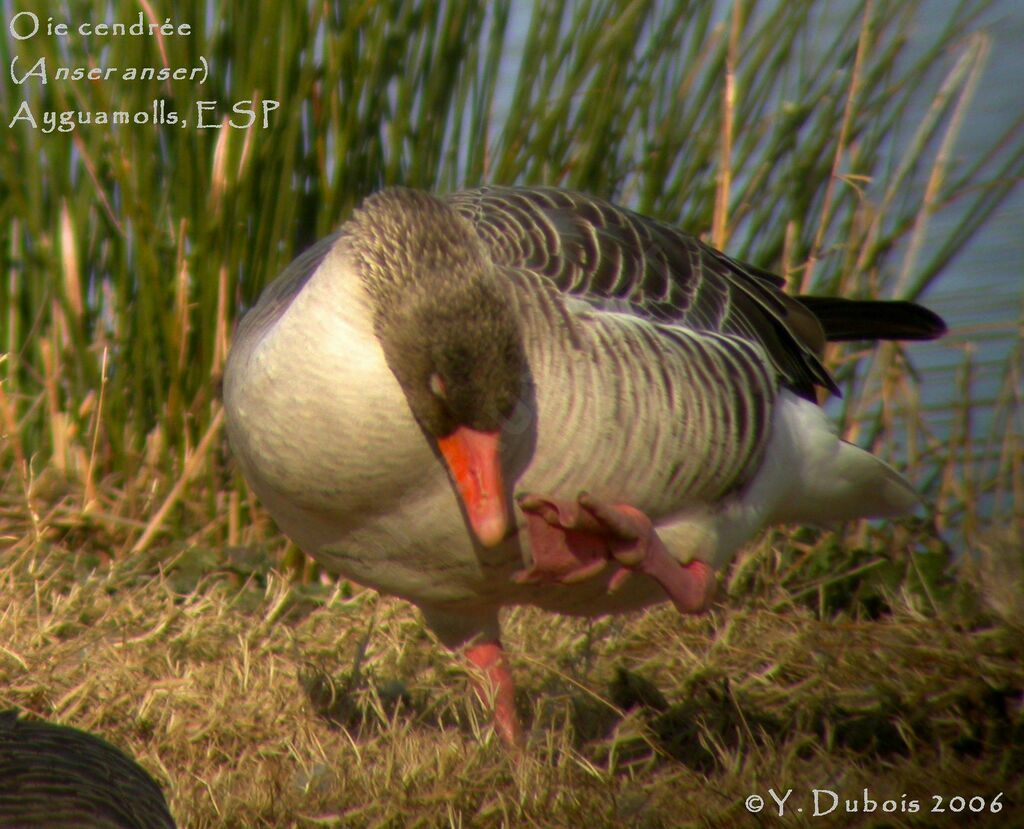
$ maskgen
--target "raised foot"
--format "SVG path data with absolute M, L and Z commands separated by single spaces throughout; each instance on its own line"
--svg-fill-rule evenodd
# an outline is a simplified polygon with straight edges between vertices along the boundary
M 642 573 L 658 581 L 678 610 L 684 614 L 701 613 L 709 607 L 715 591 L 715 575 L 711 566 L 698 559 L 682 565 L 672 557 L 659 537 L 647 515 L 631 506 L 608 504 L 582 492 L 576 501 L 557 500 L 531 494 L 520 496 L 518 502 L 525 515 L 534 559 L 533 567 L 514 576 L 521 583 L 555 582 L 569 584 L 597 575 L 611 562 L 620 567 L 610 580 L 609 591 L 615 591 L 632 572 Z

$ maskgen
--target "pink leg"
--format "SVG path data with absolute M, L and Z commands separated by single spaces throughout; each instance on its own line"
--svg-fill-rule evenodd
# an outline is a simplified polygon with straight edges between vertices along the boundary
M 489 641 L 472 645 L 466 648 L 465 653 L 470 662 L 484 674 L 487 685 L 476 681 L 476 691 L 479 698 L 486 704 L 493 696 L 494 702 L 494 726 L 506 744 L 517 747 L 522 745 L 523 735 L 514 703 L 515 685 L 506 661 L 502 645 L 497 641 Z
M 582 492 L 577 501 L 560 501 L 529 495 L 519 498 L 519 504 L 525 514 L 534 557 L 534 567 L 516 575 L 520 583 L 547 582 L 572 583 L 599 573 L 611 561 L 622 567 L 611 579 L 609 586 L 614 591 L 632 571 L 642 573 L 658 581 L 680 613 L 701 613 L 709 608 L 715 589 L 714 570 L 703 561 L 696 560 L 684 565 L 674 559 L 658 536 L 649 517 L 629 505 L 610 505 Z

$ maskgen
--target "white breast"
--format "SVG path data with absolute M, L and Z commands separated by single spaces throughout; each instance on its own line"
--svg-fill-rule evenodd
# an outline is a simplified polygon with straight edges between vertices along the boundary
M 416 600 L 456 601 L 474 593 L 484 576 L 445 468 L 416 423 L 374 333 L 364 290 L 343 257 L 331 252 L 279 317 L 260 331 L 234 344 L 225 377 L 224 394 L 230 443 L 250 483 L 281 529 L 301 547 L 336 571 L 369 586 Z M 509 572 L 519 565 L 517 551 L 501 557 Z

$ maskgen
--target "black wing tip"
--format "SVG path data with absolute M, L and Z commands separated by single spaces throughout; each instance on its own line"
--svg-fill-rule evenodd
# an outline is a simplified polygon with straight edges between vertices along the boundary
M 910 340 L 932 340 L 944 336 L 948 331 L 948 327 L 944 319 L 928 308 L 915 302 L 899 300 L 897 301 L 883 301 L 895 319 L 899 314 L 900 330 L 894 334 L 894 338 Z
M 828 341 L 875 340 L 895 340 L 922 341 L 938 339 L 948 332 L 948 326 L 938 314 L 915 302 L 903 300 L 859 300 L 801 295 L 795 298 L 808 308 L 820 321 Z
M 948 333 L 949 329 L 947 324 L 943 318 L 936 313 L 925 307 L 914 303 L 907 303 L 915 308 L 917 313 L 922 320 L 926 322 L 926 335 L 921 339 L 937 339 Z

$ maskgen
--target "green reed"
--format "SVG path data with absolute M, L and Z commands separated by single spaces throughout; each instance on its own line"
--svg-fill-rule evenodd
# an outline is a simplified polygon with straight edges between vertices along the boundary
M 921 3 L 901 0 L 859 0 L 847 3 L 728 3 L 589 0 L 528 3 L 382 0 L 264 3 L 218 0 L 119 2 L 66 3 L 49 13 L 58 21 L 156 21 L 189 22 L 189 37 L 0 39 L 0 64 L 57 66 L 196 67 L 205 56 L 211 69 L 206 81 L 0 83 L 0 109 L 8 122 L 24 99 L 36 111 L 148 111 L 156 100 L 191 119 L 189 126 L 88 126 L 47 134 L 20 121 L 5 131 L 0 159 L 0 338 L 3 343 L 0 450 L 25 485 L 47 465 L 90 494 L 95 481 L 131 482 L 144 468 L 163 494 L 182 476 L 195 446 L 215 447 L 218 383 L 234 320 L 297 251 L 336 226 L 363 196 L 389 183 L 445 190 L 482 182 L 558 184 L 608 197 L 681 225 L 766 268 L 787 274 L 794 286 L 856 295 L 917 296 L 942 277 L 953 256 L 978 231 L 1024 173 L 1021 119 L 976 159 L 954 164 L 949 158 L 988 51 L 985 34 L 968 35 L 987 2 L 967 0 L 949 11 L 945 27 L 911 61 L 905 45 Z M 889 392 L 882 379 L 888 356 L 877 360 L 855 385 L 851 367 L 836 363 L 848 386 L 843 426 L 854 429 Z M 279 102 L 267 129 L 227 127 L 231 102 Z M 930 216 L 956 201 L 963 217 L 937 250 L 918 245 Z M 934 101 L 920 124 L 906 123 L 909 102 L 924 93 Z M 213 129 L 196 129 L 196 102 L 217 101 Z M 213 494 L 226 482 L 218 462 L 207 469 Z M 32 4 L 12 3 L 4 20 Z

